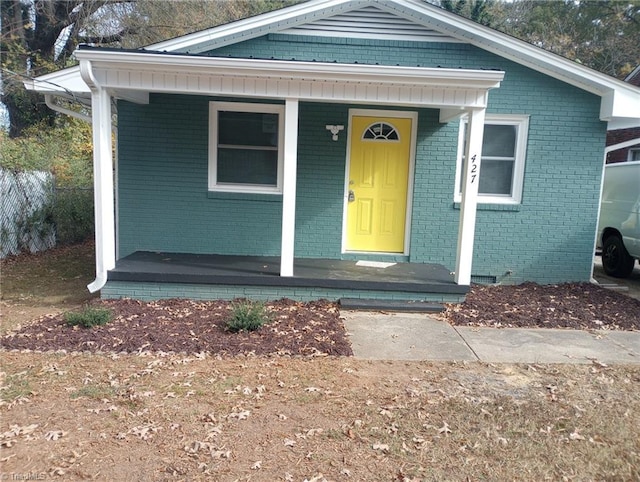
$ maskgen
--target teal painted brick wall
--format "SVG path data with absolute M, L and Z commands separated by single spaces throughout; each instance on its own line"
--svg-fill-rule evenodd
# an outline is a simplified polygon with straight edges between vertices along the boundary
M 530 123 L 523 200 L 519 207 L 481 206 L 478 212 L 473 274 L 496 276 L 500 281 L 513 283 L 528 280 L 546 283 L 589 279 L 606 126 L 598 120 L 600 98 L 471 46 L 463 45 L 270 35 L 214 51 L 216 55 L 246 57 L 369 63 L 388 63 L 429 67 L 500 69 L 507 73 L 500 88 L 490 92 L 488 113 L 530 114 Z M 276 195 L 271 202 L 248 197 L 210 199 L 207 194 L 208 97 L 154 95 L 149 106 L 119 103 L 119 253 L 121 257 L 135 250 L 150 250 L 229 254 L 279 254 L 281 201 Z M 347 133 L 340 134 L 338 142 L 332 142 L 324 124 L 348 124 L 348 107 L 364 107 L 333 104 L 301 103 L 300 112 L 296 256 L 340 258 L 345 160 L 347 143 Z M 419 113 L 410 260 L 414 262 L 435 262 L 454 268 L 459 214 L 453 202 L 453 191 L 458 123 L 439 124 L 437 109 L 416 109 Z
M 284 297 L 298 301 L 311 301 L 321 299 L 336 301 L 342 298 L 373 299 L 407 301 L 423 301 L 441 303 L 458 303 L 464 301 L 464 295 L 390 292 L 371 290 L 359 290 L 316 288 L 261 287 L 253 286 L 222 285 L 134 282 L 109 281 L 101 291 L 101 299 L 132 298 L 142 300 L 153 300 L 173 298 L 183 298 L 203 300 L 213 300 L 217 299 L 230 300 L 244 297 L 255 300 L 276 300 Z
M 119 102 L 118 170 L 119 216 L 119 256 L 123 257 L 137 250 L 229 254 L 253 254 L 260 252 L 266 255 L 279 255 L 281 230 L 281 196 L 207 197 L 208 167 L 208 98 L 184 96 L 152 95 L 150 105 L 136 105 L 125 102 Z

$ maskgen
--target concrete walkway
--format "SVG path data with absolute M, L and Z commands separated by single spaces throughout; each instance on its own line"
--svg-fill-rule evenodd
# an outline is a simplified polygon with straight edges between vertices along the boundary
M 619 332 L 603 331 L 593 332 L 559 329 L 535 329 L 454 327 L 429 315 L 409 313 L 389 313 L 341 311 L 355 357 L 364 359 L 399 360 L 468 361 L 516 363 L 587 363 L 598 362 L 607 364 L 640 363 L 640 332 Z

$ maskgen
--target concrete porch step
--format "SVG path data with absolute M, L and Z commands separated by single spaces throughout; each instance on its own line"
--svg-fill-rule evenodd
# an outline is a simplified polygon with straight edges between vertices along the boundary
M 444 307 L 441 303 L 421 301 L 399 300 L 370 299 L 348 298 L 341 298 L 339 301 L 341 308 L 346 310 L 367 311 L 383 311 L 406 312 L 431 313 L 435 313 L 444 311 Z

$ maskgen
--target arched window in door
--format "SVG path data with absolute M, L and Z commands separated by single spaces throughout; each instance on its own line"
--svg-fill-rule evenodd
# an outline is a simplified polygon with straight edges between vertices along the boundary
M 367 127 L 364 132 L 362 136 L 362 140 L 376 140 L 399 141 L 399 136 L 398 132 L 394 126 L 386 122 L 375 122 Z

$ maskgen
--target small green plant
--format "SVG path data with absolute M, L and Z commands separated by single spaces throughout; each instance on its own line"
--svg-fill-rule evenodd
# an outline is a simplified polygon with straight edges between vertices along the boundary
M 249 331 L 255 331 L 271 320 L 270 314 L 263 303 L 246 300 L 235 300 L 231 305 L 231 314 L 227 324 L 227 329 L 232 332 Z
M 116 390 L 113 388 L 104 386 L 86 385 L 70 393 L 70 398 L 73 400 L 81 398 L 87 398 L 97 400 L 107 399 L 112 397 L 116 394 Z
M 96 326 L 103 325 L 111 321 L 112 317 L 111 311 L 105 308 L 101 308 L 85 307 L 81 312 L 69 312 L 65 314 L 65 319 L 68 324 L 74 326 L 81 326 L 85 328 L 90 328 Z

